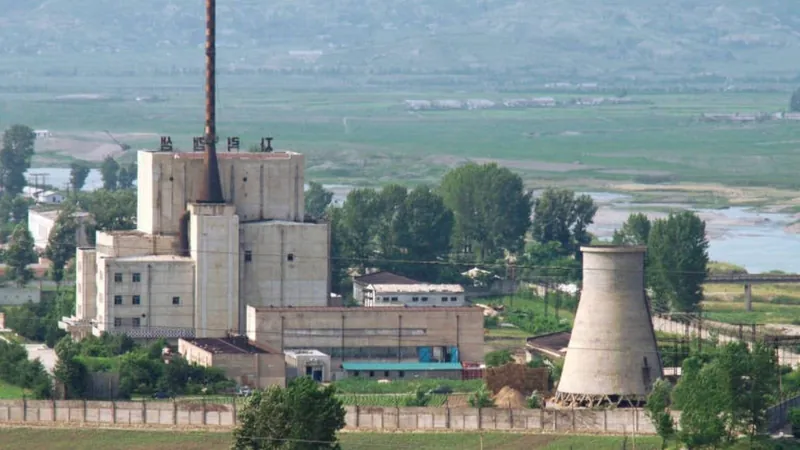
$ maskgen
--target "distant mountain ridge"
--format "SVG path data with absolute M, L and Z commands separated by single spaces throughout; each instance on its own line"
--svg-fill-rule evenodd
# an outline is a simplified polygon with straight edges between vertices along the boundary
M 784 0 L 607 0 L 270 0 L 218 0 L 219 44 L 224 62 L 255 67 L 342 67 L 362 70 L 435 72 L 523 70 L 543 74 L 646 76 L 650 74 L 696 74 L 713 73 L 725 76 L 785 76 L 798 73 L 796 61 L 800 60 L 800 3 Z M 202 0 L 0 0 L 0 55 L 114 55 L 167 54 L 192 61 L 203 42 L 204 9 Z

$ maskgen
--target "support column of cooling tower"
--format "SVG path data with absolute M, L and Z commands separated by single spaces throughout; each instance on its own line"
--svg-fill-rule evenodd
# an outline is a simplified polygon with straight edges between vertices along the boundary
M 556 403 L 568 407 L 590 407 L 602 405 L 633 406 L 642 404 L 656 380 L 662 376 L 662 369 L 651 319 L 644 293 L 644 263 L 645 247 L 614 246 L 592 246 L 580 248 L 583 253 L 583 286 L 569 345 L 555 399 Z

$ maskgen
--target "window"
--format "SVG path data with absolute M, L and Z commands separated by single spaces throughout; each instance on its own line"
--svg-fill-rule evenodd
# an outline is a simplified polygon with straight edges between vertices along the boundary
M 115 273 L 114 275 L 114 279 L 115 283 L 120 283 L 123 281 L 123 277 L 122 273 Z
M 394 302 L 398 302 L 398 297 L 391 297 L 391 301 Z
M 248 250 L 246 250 L 244 256 L 245 263 L 246 262 L 251 262 L 252 260 L 252 251 Z
M 172 304 L 178 306 L 176 305 L 180 305 L 180 297 L 174 296 L 176 297 L 172 297 Z
M 359 371 L 354 371 L 353 374 L 354 376 L 358 377 L 360 373 Z
M 404 371 L 400 370 L 402 371 L 398 371 L 398 377 L 403 378 L 405 374 Z
M 450 297 L 450 301 L 453 302 L 459 301 L 458 300 L 458 298 L 456 297 Z
M 382 301 L 385 302 L 389 302 L 389 297 L 382 297 Z
M 447 302 L 448 301 L 448 297 L 441 297 L 441 301 L 443 302 Z
M 292 262 L 294 261 L 294 255 L 293 253 L 289 253 L 287 256 L 287 261 Z
M 136 283 L 141 282 L 141 274 L 139 273 L 133 273 L 132 276 L 132 282 Z
M 412 302 L 417 302 L 419 301 L 419 297 L 412 297 Z
M 132 298 L 132 304 L 135 305 L 140 305 L 141 303 L 141 297 L 138 295 L 134 295 Z
M 118 318 L 114 318 L 114 326 L 117 327 L 121 326 L 122 324 L 122 319 Z
M 132 325 L 135 329 L 136 328 L 140 327 L 140 318 L 137 317 L 132 319 Z
M 389 376 L 389 371 L 384 371 L 384 378 L 388 378 Z
M 422 297 L 421 300 L 422 302 L 426 302 L 428 301 L 428 297 Z
M 375 372 L 373 371 L 369 371 L 369 377 L 373 377 L 375 376 Z
M 122 305 L 123 303 L 122 296 L 120 295 L 115 295 L 114 298 L 114 304 L 117 305 Z

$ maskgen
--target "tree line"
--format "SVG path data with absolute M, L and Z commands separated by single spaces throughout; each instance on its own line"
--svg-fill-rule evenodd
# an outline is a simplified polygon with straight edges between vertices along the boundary
M 576 193 L 568 189 L 546 188 L 536 195 L 525 187 L 520 176 L 495 164 L 468 164 L 448 171 L 438 186 L 423 185 L 411 189 L 393 183 L 379 189 L 360 188 L 350 191 L 342 205 L 331 205 L 333 194 L 318 183 L 311 182 L 306 193 L 306 213 L 314 219 L 327 220 L 331 227 L 332 285 L 335 291 L 345 292 L 351 270 L 363 273 L 368 267 L 391 271 L 425 282 L 463 282 L 460 272 L 480 264 L 502 277 L 507 264 L 517 265 L 520 280 L 562 282 L 581 281 L 581 247 L 598 241 L 588 230 L 599 208 L 589 195 Z M 648 249 L 646 265 L 648 290 L 656 311 L 696 311 L 702 298 L 702 285 L 705 280 L 708 261 L 708 242 L 705 232 L 705 224 L 694 212 L 672 212 L 667 218 L 650 221 L 645 214 L 632 214 L 613 237 L 613 245 L 646 245 Z

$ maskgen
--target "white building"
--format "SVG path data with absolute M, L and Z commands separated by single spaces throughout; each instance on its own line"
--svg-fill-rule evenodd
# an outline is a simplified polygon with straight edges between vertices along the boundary
M 27 186 L 23 188 L 23 193 L 25 197 L 33 199 L 36 203 L 43 204 L 59 204 L 63 203 L 66 197 L 61 193 L 55 191 L 42 189 L 34 187 Z
M 31 208 L 28 213 L 28 228 L 34 240 L 34 245 L 37 250 L 44 250 L 48 244 L 50 235 L 55 226 L 59 214 L 59 210 L 39 210 Z M 77 232 L 76 241 L 78 246 L 87 246 L 88 244 L 86 225 L 90 219 L 90 215 L 85 212 L 76 212 L 75 217 L 79 225 Z
M 375 284 L 367 287 L 364 291 L 364 307 L 392 307 L 405 306 L 412 307 L 423 306 L 427 307 L 438 306 L 456 307 L 465 305 L 465 291 L 462 286 L 453 284 Z
M 79 338 L 89 333 L 124 332 L 134 338 L 225 337 L 231 332 L 244 334 L 246 306 L 262 307 L 327 306 L 329 297 L 329 232 L 327 224 L 304 223 L 304 157 L 294 152 L 253 153 L 218 153 L 224 204 L 200 203 L 195 201 L 198 184 L 204 181 L 203 153 L 140 152 L 138 156 L 138 194 L 137 231 L 97 232 L 96 248 L 80 248 L 77 253 L 76 315 L 62 320 L 60 326 Z

